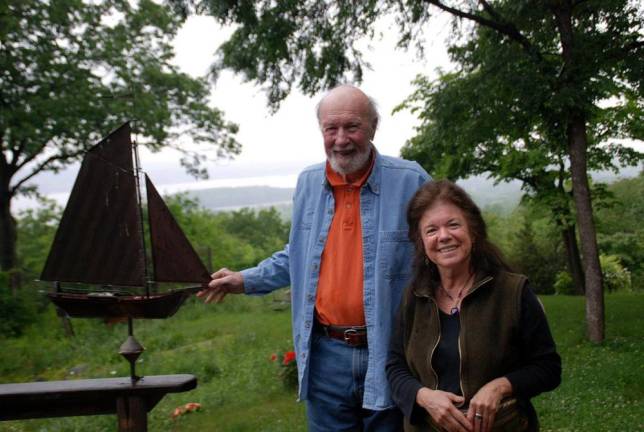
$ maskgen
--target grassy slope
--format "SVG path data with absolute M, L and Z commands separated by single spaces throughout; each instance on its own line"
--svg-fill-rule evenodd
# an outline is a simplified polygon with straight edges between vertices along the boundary
M 295 393 L 284 388 L 277 376 L 277 365 L 269 360 L 271 353 L 290 348 L 290 318 L 288 310 L 276 310 L 276 297 L 260 298 L 228 298 L 225 304 L 213 307 L 191 302 L 169 321 L 136 321 L 135 334 L 147 349 L 137 370 L 142 374 L 194 373 L 200 379 L 197 389 L 187 393 L 169 395 L 150 413 L 150 431 L 305 431 L 304 406 L 295 402 Z M 641 321 L 644 295 L 609 295 L 607 299 L 607 342 L 595 347 L 584 340 L 584 306 L 582 297 L 543 297 L 544 302 L 564 363 L 564 382 L 559 389 L 534 399 L 544 431 L 601 431 L 644 430 L 644 365 L 642 358 L 644 331 Z M 110 327 L 88 320 L 73 321 L 79 337 L 71 341 L 62 338 L 52 314 L 48 319 L 48 324 L 33 329 L 22 339 L 0 341 L 0 382 L 124 376 L 128 374 L 127 364 L 115 354 L 126 333 L 126 327 L 121 324 Z M 114 416 L 98 416 L 0 423 L 0 431 L 61 431 L 116 430 Z M 170 415 L 174 408 L 187 402 L 200 402 L 202 411 L 171 420 Z
M 543 300 L 563 362 L 563 383 L 555 392 L 542 395 L 535 400 L 535 405 L 540 417 L 543 431 L 644 431 L 644 364 L 643 360 L 644 346 L 644 295 L 632 295 L 615 294 L 606 296 L 606 341 L 600 345 L 593 345 L 584 340 L 585 328 L 583 298 L 544 296 Z

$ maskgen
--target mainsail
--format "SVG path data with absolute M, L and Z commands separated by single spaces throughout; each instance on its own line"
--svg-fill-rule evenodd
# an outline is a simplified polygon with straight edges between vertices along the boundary
M 71 193 L 40 279 L 46 281 L 75 282 L 94 284 L 122 286 L 145 286 L 145 262 L 140 224 L 140 208 L 137 202 L 130 136 L 130 127 L 127 122 L 88 151 L 83 161 Z
M 40 279 L 46 281 L 100 285 L 104 289 L 83 294 L 62 289 L 48 295 L 52 300 L 71 315 L 79 317 L 122 316 L 141 318 L 162 318 L 172 315 L 189 295 L 209 282 L 210 275 L 146 174 L 146 182 L 152 262 L 152 271 L 147 271 L 141 212 L 137 189 L 137 169 L 133 165 L 133 157 L 130 126 L 127 122 L 89 150 L 84 158 Z M 201 285 L 165 293 L 124 295 L 122 290 L 109 291 L 109 287 L 145 287 L 156 282 L 197 283 Z

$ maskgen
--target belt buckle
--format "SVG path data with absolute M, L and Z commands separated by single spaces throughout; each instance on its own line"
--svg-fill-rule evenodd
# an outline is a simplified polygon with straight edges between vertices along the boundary
M 347 329 L 343 332 L 344 340 L 347 344 L 351 345 L 355 344 L 350 337 L 355 336 L 359 333 L 358 332 L 355 328 L 350 328 L 348 329 Z

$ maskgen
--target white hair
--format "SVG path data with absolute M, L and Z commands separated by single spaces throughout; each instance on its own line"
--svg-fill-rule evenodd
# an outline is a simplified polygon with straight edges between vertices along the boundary
M 369 113 L 372 121 L 373 129 L 374 134 L 380 122 L 380 115 L 378 111 L 378 106 L 376 101 L 370 96 L 365 93 L 357 87 L 351 84 L 341 84 L 328 90 L 316 105 L 316 115 L 319 123 L 320 121 L 320 112 L 321 104 L 330 93 L 335 90 L 339 88 L 346 87 L 355 89 L 361 92 L 367 97 Z

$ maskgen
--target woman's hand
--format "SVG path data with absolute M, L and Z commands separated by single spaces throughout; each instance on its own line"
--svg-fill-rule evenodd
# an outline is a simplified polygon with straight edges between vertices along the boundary
M 467 417 L 470 422 L 474 425 L 473 432 L 490 432 L 493 426 L 497 410 L 501 399 L 512 394 L 512 388 L 511 384 L 507 378 L 502 377 L 493 380 L 482 387 L 474 396 L 470 401 Z
M 434 422 L 449 432 L 473 432 L 471 420 L 466 417 L 456 406 L 464 402 L 464 398 L 451 393 L 438 390 L 432 390 L 426 387 L 422 387 L 418 392 L 416 396 L 416 402 L 430 414 Z

